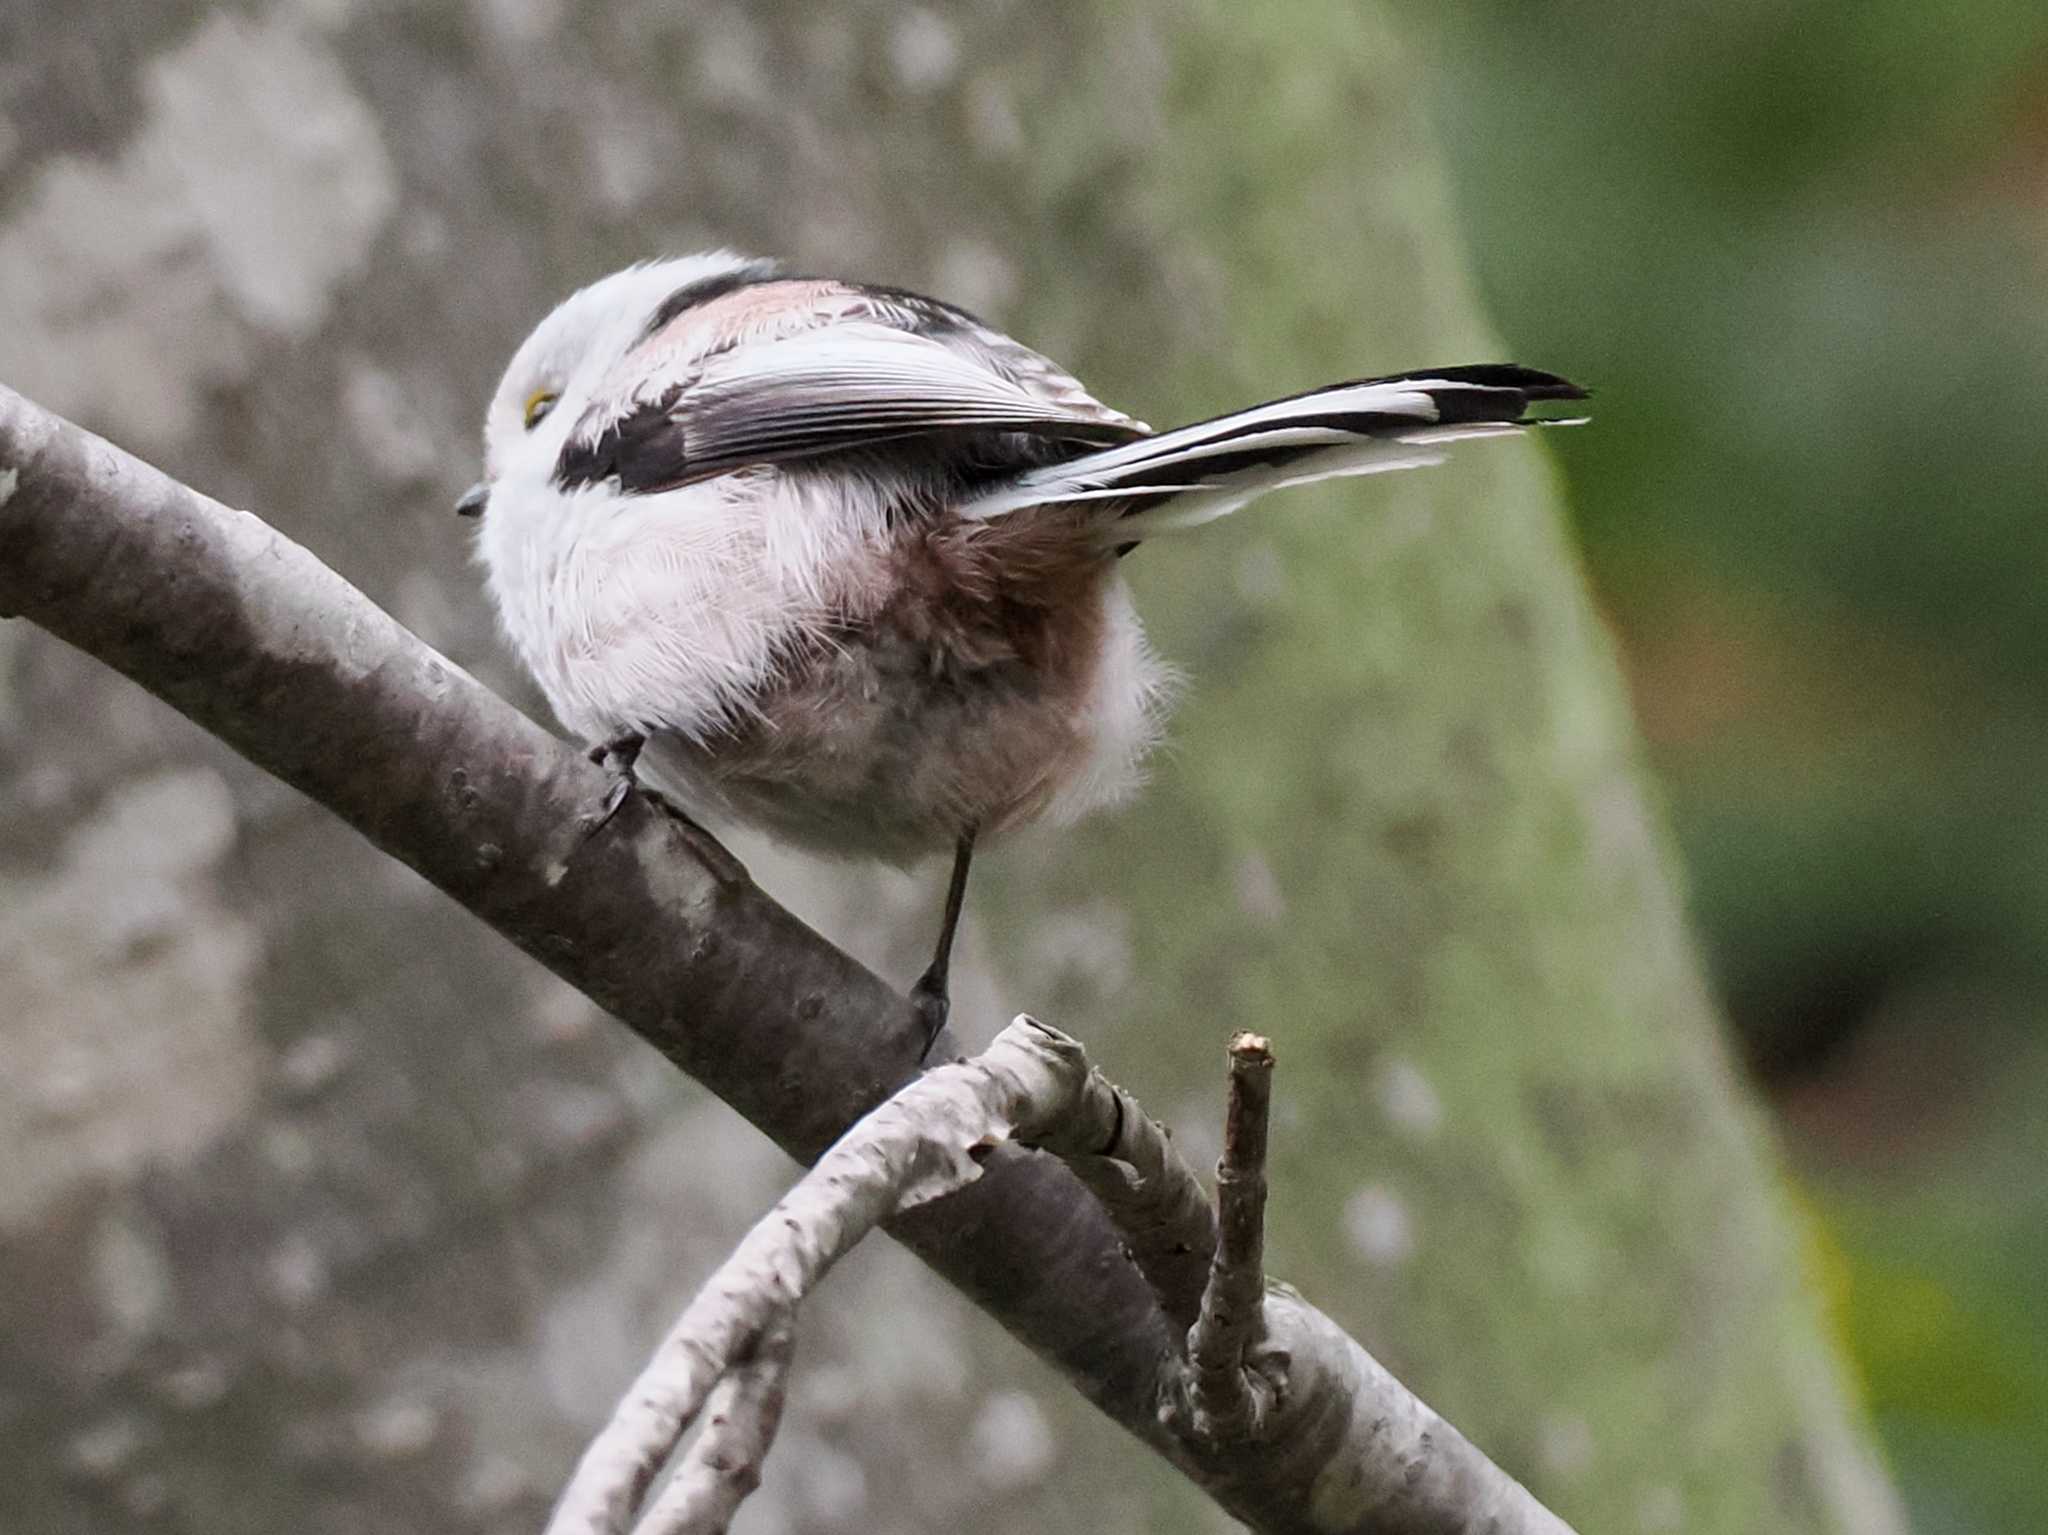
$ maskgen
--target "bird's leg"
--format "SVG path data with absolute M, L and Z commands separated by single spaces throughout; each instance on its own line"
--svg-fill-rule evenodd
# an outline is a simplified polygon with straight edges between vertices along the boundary
M 971 827 L 961 834 L 957 842 L 941 929 L 932 961 L 911 991 L 911 1001 L 924 1028 L 924 1041 L 919 1060 L 929 1053 L 949 1014 L 948 976 L 951 950 L 961 915 L 975 840 L 975 830 Z
M 640 781 L 634 769 L 646 743 L 645 734 L 634 732 L 588 749 L 588 760 L 606 769 L 614 778 L 596 814 L 585 817 L 580 846 L 585 846 L 610 823 L 629 798 L 637 794 L 665 816 L 668 822 L 679 830 L 705 867 L 723 884 L 740 887 L 749 883 L 746 869 L 718 839 L 662 791 Z
M 596 817 L 585 833 L 586 840 L 601 831 L 612 819 L 639 785 L 634 768 L 646 742 L 645 734 L 635 732 L 590 748 L 588 759 L 613 775 L 613 781 Z

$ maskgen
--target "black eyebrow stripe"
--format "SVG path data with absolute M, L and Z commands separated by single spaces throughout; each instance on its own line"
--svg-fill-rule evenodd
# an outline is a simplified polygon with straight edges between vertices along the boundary
M 750 286 L 783 280 L 785 275 L 777 263 L 767 260 L 755 260 L 729 271 L 698 279 L 679 287 L 669 294 L 655 310 L 640 334 L 639 341 L 644 342 L 689 310 Z

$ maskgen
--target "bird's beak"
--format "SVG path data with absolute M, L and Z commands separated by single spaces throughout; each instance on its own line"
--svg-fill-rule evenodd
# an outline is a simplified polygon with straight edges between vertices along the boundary
M 481 517 L 487 508 L 490 490 L 487 482 L 479 481 L 464 492 L 455 504 L 455 511 L 460 516 L 472 518 Z

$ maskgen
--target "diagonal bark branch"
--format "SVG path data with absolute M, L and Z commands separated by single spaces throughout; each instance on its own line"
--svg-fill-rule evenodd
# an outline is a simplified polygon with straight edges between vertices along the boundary
M 598 1002 L 806 1163 L 916 1071 L 920 1040 L 908 1002 L 768 899 L 715 847 L 637 796 L 587 841 L 583 826 L 608 788 L 604 773 L 429 649 L 322 563 L 253 516 L 222 507 L 0 386 L 0 613 L 24 616 L 125 673 L 265 769 L 320 802 Z M 1158 1419 L 1157 1367 L 1181 1342 L 1102 1208 L 1057 1160 L 1003 1146 L 968 1189 L 897 1216 L 887 1228 L 1123 1424 L 1256 1529 L 1271 1531 L 1561 1531 L 1561 1524 L 1316 1311 L 1268 1302 L 1269 1344 L 1295 1350 L 1297 1378 L 1324 1382 L 1277 1416 L 1289 1432 L 1250 1458 L 1191 1448 Z

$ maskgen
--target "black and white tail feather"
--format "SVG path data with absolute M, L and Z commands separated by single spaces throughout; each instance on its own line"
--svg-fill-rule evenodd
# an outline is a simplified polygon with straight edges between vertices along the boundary
M 1343 382 L 1134 440 L 1013 476 L 956 508 L 968 520 L 992 519 L 1034 506 L 1095 501 L 1121 503 L 1125 514 L 1105 527 L 1105 536 L 1119 544 L 1190 528 L 1230 514 L 1268 491 L 1329 478 L 1429 466 L 1443 461 L 1445 447 L 1460 440 L 1516 434 L 1531 428 L 1582 425 L 1586 417 L 1530 417 L 1532 404 L 1587 399 L 1587 392 L 1558 375 L 1510 364 L 1480 364 Z

